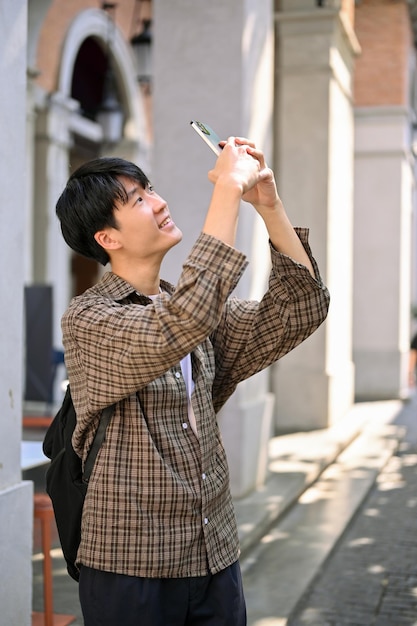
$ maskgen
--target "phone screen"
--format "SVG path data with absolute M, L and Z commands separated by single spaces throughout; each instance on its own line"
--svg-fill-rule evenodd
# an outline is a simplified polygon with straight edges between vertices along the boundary
M 191 121 L 190 124 L 199 135 L 209 146 L 217 156 L 220 154 L 222 148 L 219 144 L 221 140 L 217 134 L 207 125 L 201 122 L 197 121 Z

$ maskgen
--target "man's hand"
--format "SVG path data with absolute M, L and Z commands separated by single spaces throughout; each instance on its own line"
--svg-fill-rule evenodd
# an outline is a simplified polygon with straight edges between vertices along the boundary
M 243 190 L 242 199 L 255 207 L 259 213 L 273 209 L 280 205 L 280 201 L 277 190 L 273 171 L 267 166 L 263 152 L 255 147 L 254 142 L 242 137 L 234 137 L 225 142 L 220 143 L 223 147 L 230 143 L 239 148 L 240 155 L 249 156 L 258 162 L 256 174 L 258 179 L 255 185 L 253 178 L 248 181 L 248 185 Z M 209 173 L 209 177 L 212 182 L 216 181 L 220 171 L 216 171 L 216 167 Z M 246 165 L 249 171 L 255 165 L 249 161 Z M 240 174 L 241 166 L 235 172 L 236 176 Z M 224 166 L 219 157 L 219 165 Z
M 277 190 L 273 171 L 267 166 L 263 152 L 255 147 L 254 143 L 244 138 L 235 138 L 237 144 L 246 146 L 247 153 L 259 162 L 260 171 L 262 174 L 261 180 L 256 185 L 243 195 L 243 200 L 250 203 L 261 213 L 263 208 L 265 210 L 276 208 L 280 201 Z
M 265 171 L 262 171 L 261 159 L 257 157 L 263 153 L 256 150 L 253 143 L 241 138 L 230 137 L 226 142 L 222 142 L 223 149 L 217 160 L 213 169 L 209 171 L 208 176 L 210 181 L 215 184 L 222 181 L 222 184 L 228 184 L 240 190 L 242 196 L 249 192 L 269 174 Z M 249 149 L 253 150 L 253 155 L 249 153 Z
M 216 161 L 214 168 L 208 172 L 208 178 L 214 185 L 211 201 L 203 228 L 203 232 L 216 237 L 230 245 L 234 245 L 240 204 L 243 196 L 248 193 L 270 175 L 265 167 L 262 172 L 259 158 L 248 153 L 249 146 L 244 141 L 238 140 L 234 137 L 230 137 L 226 142 L 222 142 L 223 149 Z

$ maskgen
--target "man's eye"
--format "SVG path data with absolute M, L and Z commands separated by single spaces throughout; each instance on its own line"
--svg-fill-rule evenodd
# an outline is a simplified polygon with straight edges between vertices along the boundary
M 143 198 L 140 196 L 139 196 L 136 201 L 136 203 L 139 203 L 143 201 Z
M 149 193 L 153 193 L 154 191 L 154 186 L 152 184 L 148 184 L 148 191 Z

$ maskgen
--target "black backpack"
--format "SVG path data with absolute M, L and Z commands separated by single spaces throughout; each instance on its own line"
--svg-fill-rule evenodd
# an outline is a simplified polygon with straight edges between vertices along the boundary
M 81 536 L 81 516 L 89 479 L 94 465 L 97 454 L 104 440 L 107 427 L 114 410 L 114 405 L 103 410 L 97 430 L 85 464 L 83 474 L 81 460 L 75 452 L 72 446 L 71 439 L 76 423 L 76 414 L 68 385 L 62 405 L 50 425 L 45 435 L 43 443 L 43 452 L 52 461 L 46 472 L 46 490 L 52 501 L 59 538 L 69 574 L 74 580 L 79 581 L 79 570 L 76 565 L 76 558 Z

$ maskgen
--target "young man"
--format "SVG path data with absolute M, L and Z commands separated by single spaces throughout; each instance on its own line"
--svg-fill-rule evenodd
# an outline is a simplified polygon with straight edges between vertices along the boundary
M 56 206 L 65 240 L 73 249 L 104 264 L 111 262 L 111 270 L 99 283 L 72 301 L 62 321 L 66 363 L 78 420 L 73 439 L 74 450 L 85 460 L 103 408 L 117 404 L 90 480 L 83 513 L 81 543 L 78 556 L 80 568 L 80 598 L 86 626 L 243 626 L 247 620 L 238 560 L 239 550 L 226 458 L 215 415 L 239 383 L 277 360 L 314 332 L 327 316 L 328 296 L 307 243 L 307 230 L 294 231 L 278 196 L 273 173 L 266 166 L 262 152 L 245 139 L 229 138 L 208 177 L 214 186 L 203 229 L 186 260 L 176 288 L 160 279 L 160 265 L 165 255 L 183 236 L 170 215 L 168 205 L 153 189 L 144 173 L 131 163 L 118 159 L 100 159 L 87 163 L 72 174 Z M 246 265 L 245 256 L 233 247 L 241 198 L 253 204 L 269 231 L 272 265 L 269 288 L 261 302 L 239 300 L 230 296 Z

